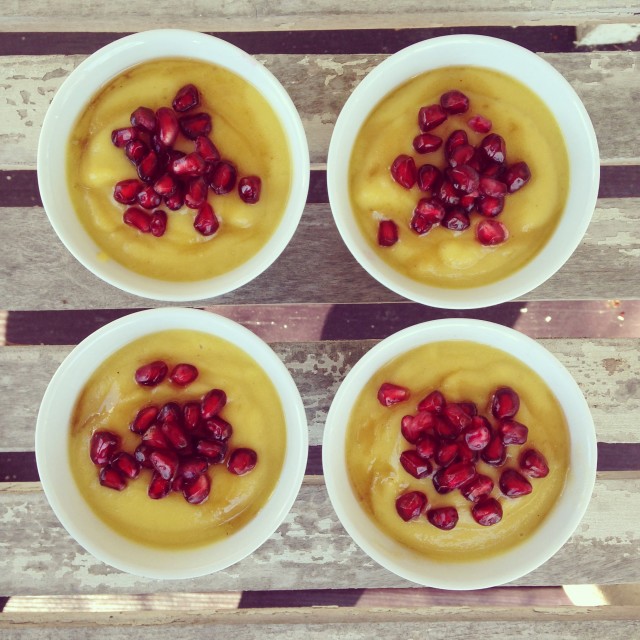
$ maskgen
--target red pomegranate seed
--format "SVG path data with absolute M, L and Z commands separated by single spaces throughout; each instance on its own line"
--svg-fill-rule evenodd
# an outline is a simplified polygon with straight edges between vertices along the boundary
M 458 454 L 456 458 L 456 462 L 471 463 L 475 464 L 478 460 L 478 452 L 470 449 L 467 445 L 463 440 L 457 440 L 458 450 Z
M 212 389 L 201 399 L 201 417 L 206 420 L 212 418 L 218 414 L 227 403 L 227 397 L 225 392 L 220 389 Z
M 233 432 L 233 429 L 231 424 L 219 416 L 215 416 L 205 421 L 203 429 L 210 438 L 224 442 L 230 439 Z
M 175 113 L 169 107 L 161 107 L 156 112 L 157 123 L 158 131 L 157 135 L 160 142 L 166 147 L 172 147 L 177 138 L 179 130 L 178 122 Z
M 154 472 L 148 488 L 148 496 L 152 499 L 161 499 L 167 496 L 171 492 L 172 482 L 171 480 L 164 479 L 158 472 Z
M 153 186 L 154 191 L 159 195 L 163 197 L 169 197 L 175 193 L 178 185 L 176 181 L 172 175 L 168 173 L 165 173 L 156 180 Z
M 154 150 L 149 150 L 139 163 L 137 166 L 137 173 L 141 180 L 148 183 L 153 182 L 157 177 L 159 165 L 158 156 Z
M 410 189 L 415 185 L 417 177 L 417 171 L 414 159 L 410 156 L 402 154 L 397 157 L 393 162 L 390 168 L 391 175 L 394 181 L 406 189 Z
M 495 217 L 503 211 L 504 205 L 504 197 L 497 197 L 486 195 L 480 195 L 475 200 L 475 206 L 477 211 L 482 215 L 486 217 Z
M 458 206 L 467 214 L 473 210 L 475 206 L 475 201 L 477 196 L 475 192 L 471 194 L 465 194 L 461 196 L 460 201 Z
M 138 193 L 142 190 L 143 185 L 138 179 L 126 179 L 115 184 L 113 196 L 116 201 L 122 204 L 133 204 L 137 199 Z
M 377 397 L 380 404 L 386 407 L 389 407 L 398 403 L 408 400 L 410 396 L 410 392 L 408 388 L 391 383 L 385 382 L 380 387 L 377 393 Z
M 481 458 L 489 465 L 498 467 L 503 465 L 506 460 L 506 449 L 499 434 L 494 434 L 489 443 L 481 452 Z
M 505 183 L 493 178 L 484 176 L 480 178 L 479 185 L 479 190 L 482 194 L 496 198 L 503 198 L 507 191 L 507 186 Z
M 127 481 L 117 469 L 110 467 L 104 467 L 100 470 L 99 477 L 99 481 L 102 486 L 116 490 L 121 492 L 127 485 Z
M 444 395 L 439 390 L 435 390 L 431 392 L 424 398 L 420 401 L 417 407 L 418 411 L 427 411 L 436 413 L 440 413 L 444 407 L 446 403 Z
M 487 498 L 480 501 L 472 506 L 472 516 L 477 523 L 483 526 L 491 526 L 496 524 L 501 521 L 503 512 L 501 504 L 495 498 Z
M 498 424 L 497 431 L 501 436 L 503 444 L 508 445 L 512 444 L 521 445 L 527 441 L 528 433 L 528 428 L 524 425 L 512 419 L 504 419 Z
M 413 147 L 417 153 L 424 154 L 434 152 L 440 148 L 443 142 L 442 138 L 432 134 L 424 133 L 415 137 L 413 141 Z
M 219 227 L 219 222 L 210 204 L 205 201 L 199 208 L 193 224 L 194 228 L 203 236 L 210 236 L 216 233 Z
M 102 466 L 107 464 L 120 445 L 120 437 L 108 431 L 97 431 L 93 433 L 90 442 L 90 458 L 95 465 Z
M 143 442 L 136 448 L 134 452 L 134 456 L 136 460 L 142 467 L 146 468 L 151 469 L 152 467 L 149 457 L 154 449 L 148 444 Z
M 200 420 L 201 416 L 200 411 L 200 403 L 194 402 L 187 402 L 183 407 L 183 424 L 188 431 L 193 432 L 197 430 L 200 425 Z
M 171 490 L 177 493 L 182 493 L 183 489 L 187 483 L 186 479 L 178 473 L 174 479 L 171 484 Z
M 208 475 L 204 474 L 199 476 L 190 483 L 185 484 L 182 490 L 183 495 L 187 502 L 196 505 L 204 503 L 208 499 L 210 492 L 210 480 Z
M 417 186 L 422 191 L 429 191 L 433 192 L 437 190 L 442 180 L 442 173 L 438 168 L 430 164 L 424 164 L 417 170 Z
M 206 440 L 199 440 L 196 446 L 196 450 L 200 455 L 205 457 L 211 464 L 216 464 L 222 462 L 226 455 L 228 447 L 226 442 Z
M 461 403 L 448 403 L 443 410 L 443 414 L 449 422 L 455 426 L 460 431 L 467 428 L 471 423 L 472 417 Z
M 493 392 L 491 399 L 491 411 L 493 416 L 498 419 L 509 418 L 513 418 L 517 413 L 520 406 L 520 402 L 518 394 L 511 387 L 500 387 Z
M 172 161 L 171 170 L 175 175 L 182 176 L 189 176 L 193 177 L 198 176 L 202 176 L 205 172 L 207 166 L 203 158 L 196 151 Z
M 463 164 L 447 169 L 447 176 L 455 189 L 467 194 L 474 192 L 478 189 L 480 182 L 480 178 L 477 171 L 468 165 Z
M 500 163 L 505 162 L 506 156 L 506 147 L 504 139 L 499 134 L 492 133 L 484 137 L 479 145 L 479 149 L 484 153 L 486 157 L 495 162 Z
M 447 118 L 447 114 L 439 104 L 433 104 L 431 105 L 421 107 L 418 114 L 418 125 L 421 131 L 425 133 L 435 128 L 444 122 Z
M 119 148 L 124 148 L 129 141 L 136 139 L 138 139 L 140 135 L 140 131 L 134 127 L 127 127 L 114 130 L 112 132 L 111 138 L 113 145 Z
M 218 195 L 223 195 L 232 191 L 236 183 L 237 175 L 236 167 L 230 162 L 225 160 L 221 160 L 213 165 L 208 171 L 205 176 L 207 183 L 214 193 Z
M 474 147 L 469 144 L 462 144 L 452 148 L 450 152 L 445 154 L 447 161 L 451 167 L 455 167 L 468 164 L 474 156 L 475 151 Z
M 169 197 L 165 197 L 165 203 L 168 208 L 173 211 L 179 210 L 184 204 L 184 194 L 182 186 L 178 184 L 175 193 Z
M 445 467 L 453 463 L 458 454 L 458 442 L 453 442 L 443 441 L 437 446 L 435 454 L 435 460 L 440 466 Z
M 165 362 L 160 360 L 157 360 L 139 367 L 135 373 L 135 380 L 139 385 L 146 386 L 155 386 L 163 381 L 167 374 L 168 368 Z
M 377 238 L 379 246 L 389 247 L 394 245 L 398 240 L 398 228 L 396 223 L 392 220 L 381 220 L 379 223 L 378 232 L 378 236 Z
M 203 112 L 191 115 L 183 116 L 179 119 L 180 129 L 185 136 L 191 140 L 195 140 L 200 136 L 208 136 L 212 128 L 211 116 L 207 113 Z
M 169 375 L 169 379 L 175 384 L 183 387 L 188 385 L 195 381 L 199 374 L 198 370 L 194 365 L 187 363 L 180 363 L 175 366 Z
M 470 220 L 468 214 L 462 207 L 454 206 L 447 212 L 441 224 L 448 229 L 455 231 L 463 231 L 470 226 Z
M 481 451 L 489 444 L 492 434 L 491 427 L 487 419 L 482 416 L 474 416 L 471 421 L 471 424 L 464 430 L 464 439 L 468 448 L 474 451 Z
M 527 476 L 534 478 L 543 478 L 547 476 L 549 472 L 549 467 L 546 459 L 541 453 L 534 449 L 528 449 L 521 454 L 519 461 L 520 467 Z
M 142 442 L 153 449 L 169 449 L 170 444 L 159 425 L 155 424 L 148 428 L 142 436 Z
M 154 132 L 157 123 L 155 113 L 149 108 L 141 106 L 139 107 L 131 114 L 130 119 L 132 126 L 142 129 L 150 133 Z
M 188 448 L 191 443 L 190 439 L 178 423 L 171 421 L 165 421 L 160 426 L 161 432 L 163 433 L 172 447 L 177 451 L 182 451 Z
M 472 130 L 478 133 L 487 133 L 491 130 L 492 126 L 491 120 L 481 115 L 475 115 L 466 122 Z
M 477 406 L 474 402 L 468 401 L 464 401 L 457 403 L 463 411 L 465 411 L 471 418 L 478 415 L 478 411 Z
M 178 477 L 183 477 L 188 481 L 193 480 L 207 471 L 209 464 L 205 458 L 200 456 L 194 456 L 182 460 L 179 467 L 178 473 Z
M 146 212 L 136 207 L 130 207 L 123 213 L 123 222 L 128 225 L 135 228 L 142 233 L 150 233 L 151 216 Z
M 443 439 L 449 440 L 453 440 L 457 438 L 461 431 L 460 427 L 450 422 L 448 419 L 438 418 L 435 423 L 435 431 L 438 436 Z
M 120 472 L 124 476 L 130 479 L 134 479 L 137 478 L 140 472 L 140 463 L 130 454 L 126 452 L 120 452 L 111 459 L 110 466 Z
M 396 510 L 399 516 L 406 522 L 419 517 L 426 507 L 428 502 L 427 497 L 425 494 L 419 491 L 412 491 L 403 494 L 396 499 Z
M 513 498 L 519 497 L 530 494 L 532 491 L 532 485 L 527 479 L 514 469 L 506 469 L 501 474 L 499 482 L 500 489 L 505 496 Z
M 475 477 L 476 473 L 474 465 L 469 463 L 454 463 L 442 470 L 441 483 L 445 486 L 454 489 L 461 486 Z
M 406 450 L 400 456 L 400 462 L 406 472 L 418 479 L 424 478 L 432 473 L 432 467 L 428 460 L 426 460 L 419 456 L 415 450 Z
M 176 476 L 179 464 L 179 460 L 177 455 L 175 452 L 167 450 L 155 450 L 150 455 L 150 460 L 152 465 L 155 470 L 163 479 L 171 481 Z
M 205 136 L 198 136 L 195 141 L 195 151 L 200 154 L 207 163 L 214 163 L 221 159 L 220 153 L 212 141 Z
M 139 410 L 136 416 L 130 425 L 130 430 L 135 433 L 142 434 L 155 422 L 158 414 L 158 407 L 154 405 L 150 405 Z
M 506 165 L 503 163 L 494 162 L 490 160 L 485 159 L 482 165 L 482 174 L 486 177 L 495 178 L 493 179 L 505 180 L 503 175 L 506 170 Z
M 476 228 L 476 237 L 480 243 L 486 246 L 491 246 L 499 244 L 507 240 L 509 236 L 508 231 L 504 225 L 499 221 L 491 219 L 482 219 Z
M 442 476 L 446 468 L 441 468 L 433 475 L 432 480 L 433 485 L 436 491 L 440 494 L 445 494 L 449 493 L 454 490 L 450 487 L 449 487 L 442 482 Z
M 433 435 L 427 434 L 421 437 L 418 441 L 416 445 L 416 451 L 420 457 L 426 459 L 430 459 L 434 457 L 437 449 L 438 444 L 436 439 Z
M 460 490 L 463 496 L 468 500 L 475 503 L 479 502 L 485 498 L 489 497 L 494 487 L 494 481 L 489 477 L 479 473 L 475 478 L 461 486 Z
M 442 507 L 440 508 L 432 509 L 428 510 L 426 516 L 430 523 L 441 530 L 452 530 L 456 525 L 459 518 L 458 513 L 455 507 Z
M 158 414 L 157 421 L 161 423 L 164 422 L 173 422 L 181 424 L 182 418 L 182 410 L 180 406 L 177 402 L 170 401 L 163 405 Z
M 200 98 L 198 90 L 193 84 L 187 84 L 177 91 L 172 103 L 173 109 L 178 112 L 184 112 L 196 106 L 200 103 Z
M 445 179 L 441 184 L 437 192 L 436 197 L 439 201 L 446 205 L 453 206 L 457 205 L 460 200 L 460 196 L 456 190 L 453 186 L 449 181 Z
M 410 227 L 416 234 L 420 235 L 424 235 L 428 233 L 432 228 L 434 226 L 432 222 L 429 222 L 427 218 L 414 210 L 414 213 L 410 222 Z
M 445 111 L 450 114 L 456 114 L 465 113 L 469 107 L 469 100 L 467 96 L 458 90 L 452 90 L 443 94 L 440 99 L 440 104 Z
M 157 237 L 162 237 L 166 231 L 168 221 L 166 212 L 159 210 L 154 211 L 151 218 L 150 227 L 151 234 Z
M 240 179 L 238 186 L 238 192 L 241 199 L 248 204 L 254 204 L 258 202 L 261 194 L 261 179 L 257 176 L 248 176 Z
M 445 143 L 445 156 L 447 157 L 452 153 L 453 149 L 459 146 L 468 144 L 468 138 L 467 133 L 463 130 L 458 129 L 452 132 Z
M 514 193 L 528 183 L 531 177 L 531 173 L 528 165 L 524 162 L 518 162 L 508 167 L 504 175 L 504 182 L 506 183 L 509 193 Z
M 138 139 L 135 139 L 128 142 L 125 146 L 125 155 L 133 164 L 137 166 L 148 152 L 149 148 L 144 142 Z
M 230 472 L 236 475 L 245 475 L 254 469 L 257 463 L 257 454 L 253 449 L 245 448 L 238 448 L 232 452 L 227 463 L 227 467 Z
M 421 198 L 418 202 L 414 210 L 414 218 L 418 217 L 423 220 L 423 224 L 426 223 L 432 225 L 440 223 L 445 215 L 445 209 L 439 202 L 427 199 L 428 198 Z M 411 227 L 414 228 L 412 221 Z
M 153 209 L 157 207 L 161 204 L 162 200 L 161 196 L 154 190 L 152 186 L 148 185 L 140 190 L 137 196 L 137 200 L 139 205 L 145 209 L 149 210 Z
M 401 433 L 406 440 L 412 444 L 416 444 L 420 438 L 426 435 L 431 427 L 425 425 L 424 420 L 418 420 L 416 416 L 407 415 L 402 418 L 401 423 Z

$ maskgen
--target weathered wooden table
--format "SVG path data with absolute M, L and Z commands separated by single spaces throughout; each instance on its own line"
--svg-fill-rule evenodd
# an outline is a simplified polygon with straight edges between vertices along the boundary
M 640 382 L 640 155 L 637 102 L 640 97 L 638 4 L 627 0 L 561 0 L 533 3 L 526 0 L 483 0 L 474 3 L 396 0 L 357 2 L 204 2 L 61 0 L 9 0 L 0 10 L 0 243 L 1 374 L 0 449 L 0 593 L 4 610 L 0 615 L 0 638 L 85 638 L 91 632 L 105 638 L 201 637 L 208 632 L 244 638 L 480 637 L 499 632 L 503 637 L 640 638 Z M 33 452 L 35 418 L 44 389 L 58 364 L 77 342 L 104 323 L 135 309 L 159 305 L 125 294 L 96 279 L 70 256 L 54 233 L 40 204 L 35 173 L 37 138 L 49 101 L 70 71 L 90 53 L 125 33 L 158 27 L 179 27 L 215 33 L 256 55 L 283 83 L 300 111 L 309 140 L 313 170 L 307 207 L 293 241 L 278 261 L 255 281 L 205 307 L 244 323 L 273 345 L 299 384 L 308 415 L 311 447 L 306 478 L 296 503 L 280 529 L 254 555 L 220 573 L 193 580 L 164 582 L 137 578 L 109 568 L 81 549 L 59 525 L 40 490 Z M 431 309 L 402 300 L 369 277 L 351 258 L 333 226 L 326 193 L 324 165 L 333 124 L 350 91 L 378 62 L 402 47 L 432 36 L 464 32 L 488 34 L 511 40 L 539 53 L 566 77 L 584 101 L 599 137 L 602 171 L 600 198 L 589 231 L 573 257 L 557 275 L 522 300 L 487 309 L 462 313 Z M 513 326 L 539 340 L 565 364 L 584 391 L 594 416 L 599 444 L 598 478 L 587 516 L 566 546 L 543 567 L 506 588 L 461 594 L 418 588 L 381 568 L 356 547 L 338 522 L 326 495 L 319 458 L 325 413 L 340 382 L 353 363 L 380 338 L 419 321 L 446 316 L 480 317 Z M 561 585 L 605 585 L 599 591 L 570 588 Z

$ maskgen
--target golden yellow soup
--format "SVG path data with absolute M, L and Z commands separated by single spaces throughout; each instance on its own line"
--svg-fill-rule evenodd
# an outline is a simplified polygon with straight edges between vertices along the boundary
M 537 374 L 519 360 L 495 348 L 467 341 L 444 341 L 418 347 L 392 360 L 373 375 L 359 395 L 349 418 L 346 439 L 346 464 L 354 493 L 376 525 L 395 540 L 434 560 L 461 561 L 478 559 L 507 550 L 522 541 L 536 529 L 553 507 L 564 488 L 569 462 L 569 434 L 563 412 L 553 393 Z M 477 403 L 479 413 L 493 420 L 487 404 L 492 392 L 500 386 L 511 386 L 520 396 L 520 407 L 515 419 L 529 427 L 528 441 L 520 447 L 508 445 L 506 465 L 497 469 L 480 461 L 476 464 L 477 472 L 494 478 L 495 486 L 491 495 L 501 502 L 504 517 L 497 525 L 485 527 L 476 523 L 471 514 L 471 504 L 458 490 L 442 495 L 435 491 L 431 478 L 416 479 L 405 471 L 399 461 L 401 452 L 415 448 L 403 438 L 400 429 L 402 416 L 409 414 L 415 415 L 417 403 L 432 391 L 438 388 L 451 402 L 470 401 Z M 507 498 L 501 494 L 498 484 L 500 472 L 509 467 L 518 468 L 517 455 L 528 447 L 536 448 L 546 457 L 550 470 L 547 478 L 531 479 L 533 490 L 527 497 Z M 460 518 L 455 528 L 449 531 L 440 530 L 431 524 L 424 515 L 407 523 L 397 515 L 395 503 L 398 496 L 413 489 L 425 493 L 430 507 L 455 506 Z M 411 392 L 410 400 L 385 408 L 377 401 L 377 391 L 384 381 L 407 387 Z
M 569 162 L 562 133 L 552 113 L 537 95 L 512 77 L 485 68 L 449 67 L 427 72 L 410 80 L 382 99 L 372 110 L 358 134 L 350 159 L 349 186 L 353 212 L 363 235 L 378 256 L 403 275 L 432 286 L 452 288 L 474 287 L 489 284 L 511 275 L 535 257 L 552 235 L 563 211 L 567 197 L 569 180 Z M 391 179 L 390 166 L 399 154 L 411 155 L 418 165 L 432 164 L 442 169 L 446 166 L 443 146 L 436 152 L 420 155 L 413 150 L 412 141 L 420 132 L 417 123 L 418 111 L 423 106 L 438 103 L 441 94 L 453 89 L 460 90 L 470 98 L 470 107 L 467 113 L 451 116 L 440 126 L 429 132 L 446 140 L 455 129 L 463 129 L 468 132 L 469 143 L 476 146 L 486 134 L 475 133 L 467 125 L 467 120 L 475 114 L 482 114 L 493 122 L 492 132 L 505 138 L 508 164 L 524 160 L 530 167 L 532 178 L 521 190 L 506 197 L 504 211 L 497 217 L 509 230 L 510 238 L 501 245 L 483 246 L 475 238 L 475 227 L 483 217 L 477 213 L 471 215 L 471 226 L 461 233 L 438 226 L 422 237 L 411 231 L 409 225 L 417 200 L 426 195 L 415 186 L 408 191 Z M 376 241 L 380 219 L 393 219 L 399 227 L 399 241 L 391 247 L 380 247 Z
M 118 351 L 100 365 L 84 387 L 75 406 L 69 433 L 69 448 L 72 474 L 83 497 L 100 518 L 121 535 L 150 546 L 183 548 L 201 545 L 229 536 L 250 521 L 266 503 L 279 479 L 287 446 L 284 414 L 276 389 L 262 368 L 246 353 L 229 342 L 205 333 L 187 330 L 173 330 L 155 333 L 136 340 Z M 233 425 L 233 433 L 229 442 L 229 451 L 241 447 L 253 448 L 259 457 L 256 467 L 243 477 L 231 474 L 224 463 L 210 466 L 211 492 L 207 501 L 200 505 L 189 505 L 181 494 L 173 493 L 159 500 L 151 500 L 146 494 L 152 471 L 143 468 L 138 479 L 128 481 L 128 486 L 121 492 L 100 486 L 97 469 L 89 457 L 90 438 L 95 431 L 108 430 L 122 437 L 122 449 L 132 454 L 141 438 L 129 430 L 129 425 L 141 407 L 151 404 L 161 405 L 169 401 L 184 403 L 198 399 L 213 387 L 225 390 L 228 400 L 220 415 Z M 180 389 L 167 380 L 152 388 L 139 386 L 134 379 L 135 370 L 142 365 L 159 359 L 171 366 L 181 362 L 193 363 L 199 370 L 199 376 L 191 385 Z
M 251 258 L 267 243 L 283 216 L 291 187 L 291 161 L 289 148 L 283 127 L 274 111 L 264 97 L 244 79 L 224 68 L 193 59 L 163 59 L 138 65 L 117 76 L 92 98 L 74 127 L 67 151 L 67 180 L 73 206 L 84 227 L 102 251 L 100 257 L 114 260 L 135 272 L 157 279 L 173 281 L 195 281 L 212 277 L 231 271 Z M 221 224 L 215 236 L 203 237 L 193 227 L 195 211 L 186 207 L 174 212 L 161 205 L 168 215 L 167 231 L 160 239 L 123 224 L 122 217 L 127 207 L 113 200 L 114 185 L 123 179 L 137 178 L 136 170 L 120 148 L 116 148 L 111 141 L 112 130 L 130 126 L 129 116 L 138 106 L 147 106 L 155 111 L 162 106 L 170 106 L 177 91 L 189 82 L 197 85 L 201 95 L 200 105 L 185 113 L 208 112 L 212 117 L 211 138 L 223 157 L 237 165 L 238 176 L 257 175 L 263 180 L 260 200 L 251 206 L 243 202 L 235 189 L 222 197 L 209 192 L 208 200 Z M 174 148 L 187 152 L 195 151 L 194 144 L 180 134 Z

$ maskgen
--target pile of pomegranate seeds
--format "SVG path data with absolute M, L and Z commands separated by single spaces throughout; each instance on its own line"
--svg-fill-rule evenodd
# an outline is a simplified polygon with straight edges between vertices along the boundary
M 200 93 L 194 85 L 188 84 L 178 91 L 170 107 L 164 106 L 155 111 L 143 106 L 137 108 L 130 116 L 131 126 L 112 131 L 112 143 L 122 150 L 136 168 L 139 179 L 124 179 L 115 184 L 113 196 L 117 203 L 130 205 L 123 214 L 123 222 L 143 233 L 150 233 L 156 237 L 162 237 L 167 230 L 168 220 L 166 212 L 158 208 L 163 204 L 173 212 L 185 206 L 197 211 L 193 226 L 202 236 L 211 236 L 219 229 L 219 222 L 213 208 L 207 201 L 209 189 L 216 195 L 225 195 L 236 187 L 237 169 L 233 163 L 222 158 L 217 148 L 208 136 L 212 129 L 212 116 L 207 112 L 187 113 L 200 105 Z M 241 177 L 237 184 L 237 191 L 242 201 L 248 204 L 256 204 L 260 198 L 262 184 L 259 176 Z M 186 153 L 173 147 L 181 136 L 194 143 L 194 152 Z
M 436 224 L 457 232 L 465 231 L 471 225 L 470 216 L 474 211 L 485 218 L 476 226 L 476 238 L 482 245 L 491 246 L 505 242 L 510 237 L 506 226 L 495 218 L 503 211 L 505 197 L 521 189 L 532 177 L 525 161 L 507 165 L 505 140 L 499 134 L 491 133 L 492 121 L 481 115 L 474 115 L 465 122 L 472 132 L 487 135 L 475 146 L 469 142 L 467 131 L 461 128 L 454 130 L 445 141 L 433 131 L 452 116 L 460 115 L 460 126 L 464 126 L 462 115 L 468 112 L 470 105 L 468 97 L 459 91 L 453 90 L 441 95 L 440 103 L 421 107 L 418 114 L 418 125 L 420 132 L 412 141 L 413 150 L 420 155 L 431 154 L 444 145 L 444 155 L 447 166 L 441 169 L 432 164 L 416 165 L 416 160 L 411 155 L 401 154 L 390 165 L 392 179 L 408 191 L 417 185 L 422 193 L 409 226 L 414 233 L 425 236 Z M 399 239 L 398 229 L 394 220 L 383 220 L 379 223 L 378 244 L 385 247 L 393 246 Z
M 163 406 L 149 405 L 140 408 L 130 424 L 130 430 L 140 436 L 141 441 L 132 454 L 121 450 L 121 440 L 119 436 L 108 431 L 94 431 L 90 441 L 90 457 L 93 463 L 100 468 L 99 479 L 101 485 L 119 491 L 125 489 L 129 480 L 136 480 L 144 467 L 152 472 L 147 494 L 153 499 L 161 499 L 173 491 L 181 493 L 190 504 L 202 504 L 210 496 L 211 480 L 207 472 L 210 465 L 226 463 L 227 470 L 234 475 L 245 475 L 255 468 L 258 459 L 257 452 L 248 448 L 237 448 L 229 453 L 229 446 L 233 428 L 220 414 L 227 401 L 226 393 L 220 389 L 212 389 L 198 401 L 192 400 L 183 404 L 173 401 L 167 402 Z M 190 363 L 178 363 L 172 369 L 163 361 L 157 360 L 139 367 L 134 374 L 135 382 L 142 387 L 155 387 L 167 379 L 173 385 L 183 388 L 195 381 L 199 374 L 198 369 Z
M 501 521 L 503 515 L 501 502 L 492 496 L 494 480 L 478 471 L 477 464 L 481 462 L 497 468 L 504 466 L 507 459 L 507 447 L 524 445 L 528 438 L 528 428 L 514 419 L 520 408 L 519 395 L 511 387 L 500 387 L 491 394 L 489 401 L 490 417 L 479 414 L 477 406 L 471 402 L 448 402 L 440 390 L 434 390 L 417 404 L 417 413 L 402 417 L 400 428 L 403 438 L 414 447 L 401 452 L 400 462 L 405 471 L 415 478 L 425 480 L 429 478 L 436 492 L 443 495 L 457 490 L 472 504 L 471 515 L 477 523 L 483 526 L 491 526 Z M 498 482 L 500 493 L 507 498 L 517 498 L 532 493 L 531 478 L 544 478 L 549 472 L 547 461 L 539 451 L 530 448 L 522 452 L 518 460 L 519 469 L 507 467 L 501 471 Z M 413 520 L 425 513 L 429 522 L 440 529 L 449 530 L 455 527 L 459 517 L 455 506 L 431 508 L 425 491 L 409 491 L 396 498 L 396 512 L 405 521 Z M 377 398 L 382 406 L 391 407 L 410 398 L 410 389 L 385 381 L 379 388 Z

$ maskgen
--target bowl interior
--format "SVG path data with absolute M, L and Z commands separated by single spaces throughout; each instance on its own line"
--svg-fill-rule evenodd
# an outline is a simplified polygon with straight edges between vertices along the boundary
M 599 154 L 593 126 L 581 101 L 565 78 L 540 57 L 521 47 L 496 38 L 468 35 L 458 35 L 435 38 L 413 45 L 395 54 L 376 67 L 356 88 L 340 113 L 330 144 L 327 169 L 328 190 L 333 215 L 343 239 L 354 256 L 366 270 L 382 284 L 408 298 L 433 306 L 447 308 L 476 308 L 504 302 L 529 292 L 553 275 L 566 261 L 579 243 L 587 228 L 596 203 L 599 181 Z M 490 68 L 514 77 L 539 95 L 554 115 L 564 135 L 569 158 L 570 184 L 565 211 L 555 232 L 541 252 L 523 268 L 505 279 L 481 287 L 458 289 L 439 288 L 420 283 L 401 274 L 384 262 L 367 243 L 360 232 L 351 208 L 348 180 L 351 150 L 359 130 L 373 107 L 386 95 L 413 77 L 427 71 L 447 66 L 472 66 Z
M 44 207 L 54 229 L 67 248 L 83 265 L 100 278 L 123 290 L 137 295 L 160 300 L 187 301 L 217 296 L 242 286 L 265 270 L 286 247 L 298 224 L 306 201 L 309 177 L 309 154 L 304 130 L 298 113 L 289 96 L 275 77 L 253 57 L 229 43 L 205 34 L 179 30 L 158 30 L 138 33 L 113 42 L 89 57 L 74 70 L 59 89 L 45 117 L 38 147 L 38 180 Z M 74 210 L 66 186 L 66 148 L 72 127 L 86 104 L 103 85 L 124 70 L 142 62 L 167 57 L 189 58 L 206 61 L 228 69 L 252 84 L 270 103 L 280 120 L 288 140 L 292 163 L 291 190 L 285 212 L 278 228 L 260 251 L 245 263 L 230 272 L 210 279 L 192 282 L 168 282 L 154 279 L 133 272 L 113 260 L 104 261 L 98 257 L 101 250 L 84 229 L 77 216 L 69 214 Z
M 248 330 L 229 320 L 207 312 L 190 309 L 158 309 L 132 314 L 105 326 L 78 345 L 64 361 L 50 382 L 42 402 L 36 426 L 36 459 L 44 491 L 57 517 L 70 534 L 86 549 L 99 559 L 123 571 L 153 578 L 185 578 L 208 574 L 225 568 L 247 556 L 265 542 L 281 523 L 291 508 L 302 482 L 306 464 L 308 445 L 305 411 L 296 387 L 286 368 L 269 346 Z M 286 453 L 281 475 L 270 498 L 254 519 L 230 537 L 206 546 L 182 550 L 169 550 L 147 547 L 121 536 L 99 519 L 83 499 L 71 474 L 69 460 L 68 431 L 74 405 L 80 392 L 98 364 L 122 347 L 143 335 L 176 328 L 206 332 L 232 342 L 252 356 L 273 381 L 280 395 L 286 423 Z
M 573 533 L 587 508 L 595 481 L 597 446 L 592 418 L 586 402 L 577 384 L 557 359 L 536 342 L 514 330 L 483 321 L 457 319 L 427 322 L 402 331 L 379 343 L 360 360 L 348 374 L 335 397 L 328 414 L 323 443 L 323 465 L 326 485 L 332 503 L 344 527 L 354 540 L 370 557 L 389 570 L 411 581 L 431 587 L 462 590 L 484 588 L 507 583 L 529 573 L 554 555 Z M 373 373 L 395 357 L 420 345 L 444 340 L 470 340 L 502 350 L 521 360 L 542 377 L 555 394 L 566 417 L 570 436 L 570 465 L 565 487 L 558 502 L 542 523 L 525 541 L 502 554 L 477 561 L 441 562 L 424 557 L 394 540 L 373 524 L 352 491 L 346 464 L 346 416 L 350 416 L 355 400 Z

